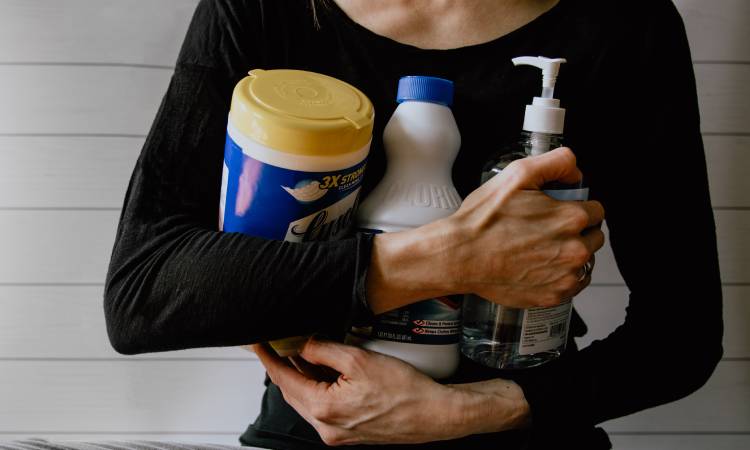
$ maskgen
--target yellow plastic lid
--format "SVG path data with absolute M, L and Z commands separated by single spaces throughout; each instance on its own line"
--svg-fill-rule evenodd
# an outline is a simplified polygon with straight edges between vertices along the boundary
M 256 70 L 249 71 L 249 76 L 240 81 L 235 88 L 230 113 L 230 121 L 240 132 L 266 146 L 284 152 L 303 155 L 331 156 L 361 149 L 371 139 L 374 117 L 374 109 L 369 99 L 359 90 L 349 84 L 332 77 L 316 73 L 298 70 Z

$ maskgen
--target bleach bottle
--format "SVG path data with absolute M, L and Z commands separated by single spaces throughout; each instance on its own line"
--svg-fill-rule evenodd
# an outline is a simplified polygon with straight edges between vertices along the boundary
M 383 138 L 388 165 L 384 177 L 369 196 L 362 202 L 356 217 L 356 226 L 361 230 L 375 233 L 400 231 L 417 227 L 451 215 L 460 207 L 461 199 L 452 182 L 452 166 L 461 145 L 460 133 L 450 107 L 453 99 L 453 82 L 444 79 L 422 76 L 408 76 L 400 79 L 397 97 L 398 106 L 385 128 Z M 377 316 L 372 326 L 352 329 L 347 342 L 375 351 L 393 356 L 409 363 L 427 375 L 439 379 L 452 375 L 458 366 L 460 329 L 460 296 L 429 299 Z

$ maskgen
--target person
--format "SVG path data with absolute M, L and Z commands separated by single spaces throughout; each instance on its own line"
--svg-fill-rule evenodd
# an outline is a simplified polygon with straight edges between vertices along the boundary
M 129 354 L 200 347 L 246 345 L 304 333 L 340 336 L 353 324 L 366 323 L 372 316 L 433 295 L 470 292 L 507 306 L 553 305 L 581 291 L 591 280 L 579 272 L 604 241 L 599 225 L 606 211 L 611 247 L 630 294 L 626 321 L 604 339 L 578 351 L 571 336 L 567 351 L 557 360 L 531 370 L 498 371 L 463 360 L 456 376 L 439 384 L 396 359 L 322 339 L 310 340 L 293 367 L 258 344 L 254 347 L 270 376 L 259 416 L 241 438 L 242 444 L 268 448 L 317 449 L 330 445 L 393 446 L 397 448 L 610 448 L 609 439 L 597 424 L 686 396 L 706 383 L 722 354 L 721 294 L 713 223 L 690 52 L 681 18 L 669 0 L 334 0 L 201 0 L 177 60 L 176 69 L 130 180 L 106 281 L 104 303 L 109 338 L 116 351 Z M 383 175 L 385 163 L 381 130 L 395 108 L 394 91 L 402 75 L 432 75 L 455 81 L 454 111 L 463 140 L 453 171 L 454 183 L 465 202 L 452 217 L 410 231 L 374 236 L 360 233 L 336 242 L 289 243 L 218 231 L 217 221 L 222 159 L 228 109 L 234 85 L 252 68 L 295 68 L 332 75 L 360 88 L 375 104 L 376 125 L 362 193 L 364 198 Z M 479 188 L 480 167 L 504 144 L 518 138 L 525 104 L 538 93 L 538 78 L 513 68 L 510 59 L 524 54 L 566 58 L 555 93 L 567 110 L 565 135 L 569 146 L 516 164 Z M 583 172 L 588 180 L 593 201 L 558 203 L 537 190 L 548 180 L 575 181 Z M 583 336 L 586 325 L 574 315 L 571 335 Z M 320 365 L 340 373 L 331 379 Z

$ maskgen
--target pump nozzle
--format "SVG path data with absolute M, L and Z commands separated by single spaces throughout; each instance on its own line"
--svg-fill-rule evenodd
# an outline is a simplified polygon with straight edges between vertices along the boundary
M 529 65 L 541 69 L 543 74 L 543 87 L 541 97 L 535 97 L 532 104 L 526 106 L 523 129 L 534 133 L 561 134 L 563 130 L 565 111 L 560 105 L 559 100 L 554 98 L 554 88 L 561 64 L 567 61 L 562 58 L 549 58 L 541 56 L 535 57 L 524 56 L 511 59 L 514 65 Z
M 528 65 L 536 67 L 542 70 L 543 75 L 542 92 L 541 98 L 553 98 L 555 84 L 557 76 L 559 72 L 560 64 L 568 62 L 563 58 L 549 58 L 541 56 L 535 57 L 524 56 L 522 57 L 513 58 L 512 61 L 515 66 L 522 65 Z

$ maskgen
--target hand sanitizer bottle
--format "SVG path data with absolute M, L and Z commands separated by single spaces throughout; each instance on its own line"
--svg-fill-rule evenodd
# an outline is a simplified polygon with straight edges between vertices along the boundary
M 418 76 L 400 78 L 397 97 L 398 106 L 385 128 L 383 138 L 388 164 L 385 175 L 373 191 L 361 204 L 356 217 L 357 228 L 374 233 L 399 231 L 414 228 L 453 214 L 460 206 L 461 200 L 452 182 L 452 166 L 460 147 L 460 134 L 450 107 L 453 97 L 453 82 L 439 78 Z M 372 326 L 352 329 L 347 339 L 349 343 L 402 359 L 433 378 L 446 378 L 455 372 L 459 362 L 460 308 L 461 296 L 429 299 L 377 316 Z
M 557 306 L 548 308 L 538 307 L 527 309 L 507 308 L 472 294 L 465 296 L 463 306 L 463 322 L 461 348 L 463 354 L 484 365 L 502 369 L 516 369 L 533 367 L 557 358 L 565 350 L 572 307 L 571 299 Z M 482 174 L 483 183 L 501 171 L 514 160 L 533 155 L 538 155 L 561 146 L 565 112 L 558 99 L 553 98 L 556 80 L 560 66 L 566 60 L 541 57 L 521 57 L 513 59 L 514 65 L 529 65 L 541 69 L 543 74 L 543 87 L 541 97 L 535 97 L 532 104 L 527 105 L 521 137 L 515 146 L 502 152 L 502 156 L 489 162 L 485 167 Z M 588 188 L 581 183 L 573 186 L 559 183 L 551 183 L 543 187 L 545 193 L 559 200 L 587 200 Z

